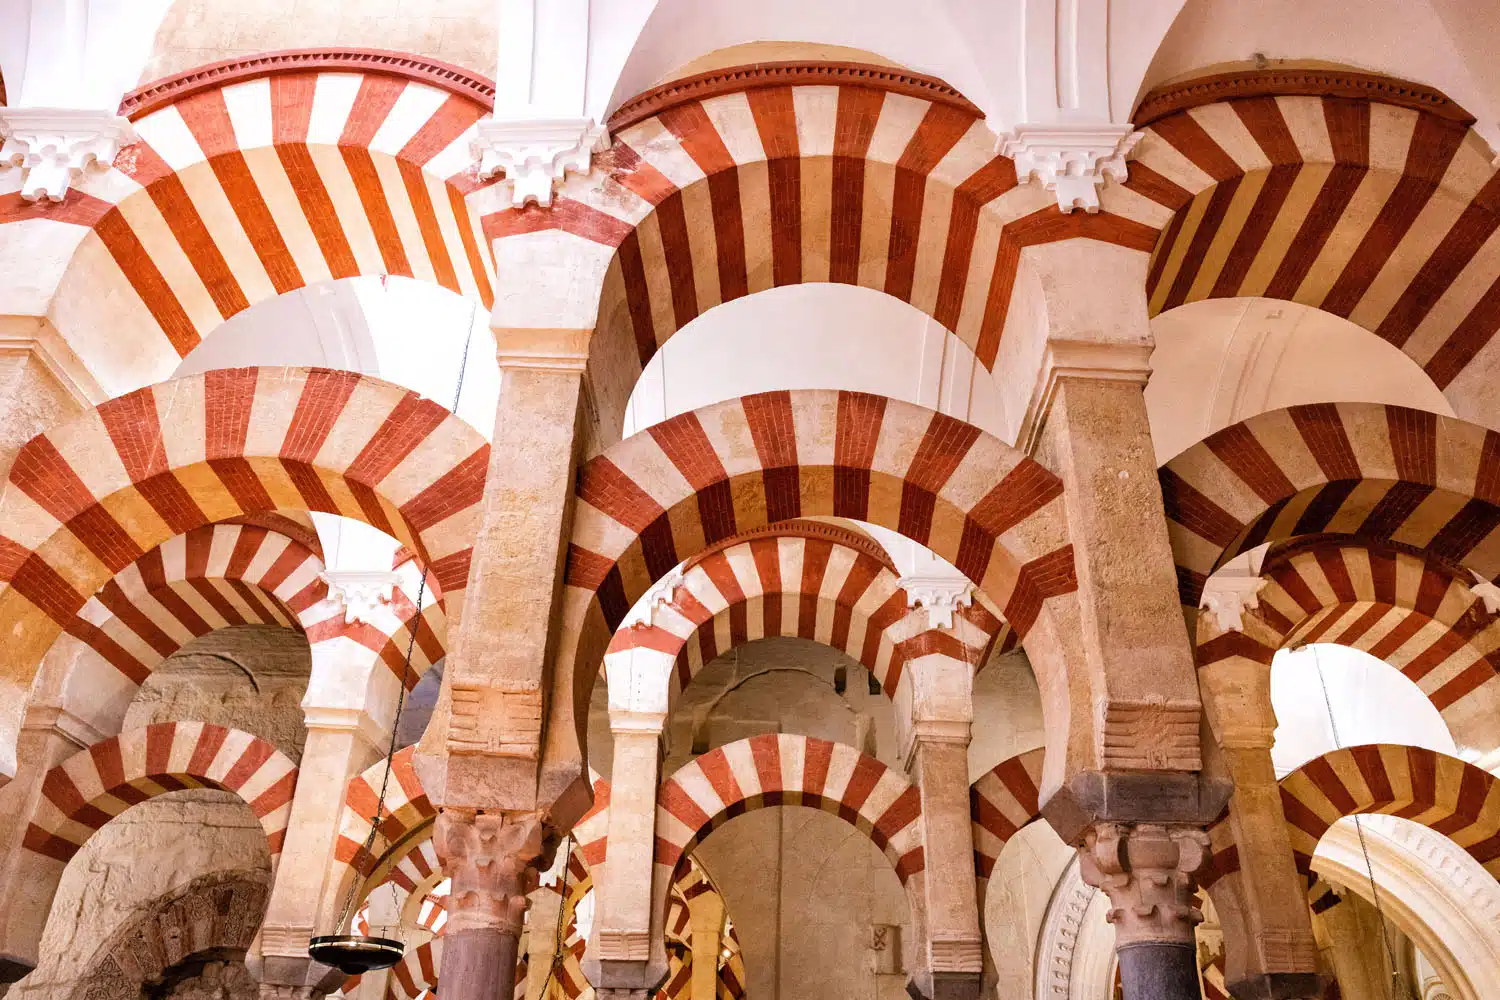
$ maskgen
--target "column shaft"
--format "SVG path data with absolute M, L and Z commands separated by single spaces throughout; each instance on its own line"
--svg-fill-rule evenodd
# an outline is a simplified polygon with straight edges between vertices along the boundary
M 650 957 L 653 860 L 658 760 L 658 732 L 616 729 L 614 736 L 614 758 L 608 822 L 608 851 L 599 889 L 599 957 L 605 971 L 615 962 L 645 963 Z
M 925 740 L 918 734 L 914 769 L 921 795 L 925 866 L 923 874 L 926 909 L 928 966 L 935 979 L 934 990 L 943 997 L 976 996 L 982 969 L 980 919 L 978 910 L 969 798 L 967 741 Z

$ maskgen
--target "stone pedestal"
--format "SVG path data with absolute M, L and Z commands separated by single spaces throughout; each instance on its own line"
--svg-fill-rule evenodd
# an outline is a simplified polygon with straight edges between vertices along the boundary
M 513 997 L 517 957 L 527 903 L 526 895 L 537 886 L 537 865 L 545 867 L 557 841 L 545 831 L 541 816 L 535 812 L 485 813 L 449 808 L 438 814 L 433 839 L 444 874 L 452 880 L 439 979 L 444 1000 L 493 1000 Z

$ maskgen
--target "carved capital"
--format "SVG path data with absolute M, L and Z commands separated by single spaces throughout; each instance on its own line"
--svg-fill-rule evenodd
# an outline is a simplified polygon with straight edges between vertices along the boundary
M 970 581 L 960 576 L 903 576 L 898 581 L 898 585 L 906 591 L 909 607 L 914 608 L 920 607 L 926 609 L 929 628 L 954 629 L 954 615 L 957 609 L 971 607 L 974 599 L 974 587 Z
M 592 154 L 608 147 L 608 132 L 589 118 L 499 120 L 491 118 L 479 121 L 471 150 L 479 162 L 479 174 L 482 179 L 492 178 L 503 172 L 511 185 L 513 207 L 519 208 L 532 201 L 543 207 L 551 206 L 555 187 L 570 170 L 585 174 L 590 170 Z
M 1001 139 L 999 153 L 1014 160 L 1017 177 L 1023 182 L 1034 180 L 1056 196 L 1059 207 L 1066 214 L 1080 207 L 1089 213 L 1098 213 L 1100 206 L 1099 191 L 1107 178 L 1122 184 L 1127 178 L 1126 160 L 1142 136 L 1129 125 L 1101 124 L 1021 125 Z
M 506 813 L 481 813 L 464 809 L 443 809 L 436 819 L 433 840 L 442 870 L 452 881 L 447 907 L 449 915 L 447 933 L 478 929 L 492 929 L 518 936 L 523 928 L 527 894 L 537 888 L 540 868 L 548 867 L 558 839 L 546 826 L 540 812 Z
M 342 609 L 345 624 L 372 623 L 378 609 L 391 603 L 394 588 L 400 576 L 393 570 L 324 570 L 318 577 L 329 587 L 326 599 Z
M 25 201 L 36 202 L 44 197 L 53 202 L 61 202 L 70 186 L 87 170 L 103 172 L 108 169 L 123 147 L 138 140 L 128 120 L 112 112 L 97 110 L 0 107 L 0 133 L 6 138 L 0 152 L 0 164 L 18 167 L 24 172 L 21 194 Z
M 1111 901 L 1107 919 L 1114 926 L 1117 946 L 1145 943 L 1192 943 L 1195 926 L 1204 918 L 1195 905 L 1195 874 L 1205 865 L 1209 852 L 1209 838 L 1202 829 L 1152 824 L 1125 824 L 1105 822 L 1086 830 L 1079 853 L 1080 871 L 1086 883 L 1104 890 Z

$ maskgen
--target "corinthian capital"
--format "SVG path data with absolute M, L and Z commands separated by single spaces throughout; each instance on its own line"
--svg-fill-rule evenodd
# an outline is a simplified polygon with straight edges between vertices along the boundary
M 1087 831 L 1080 853 L 1080 870 L 1085 883 L 1104 890 L 1111 901 L 1107 919 L 1114 925 L 1117 946 L 1146 943 L 1191 943 L 1195 927 L 1204 917 L 1195 905 L 1195 875 L 1208 860 L 1209 837 L 1202 829 L 1151 824 L 1127 824 L 1104 822 Z
M 538 886 L 538 866 L 547 867 L 547 857 L 556 847 L 556 836 L 547 829 L 539 812 L 485 813 L 461 809 L 445 809 L 437 816 L 434 832 L 435 847 L 443 870 L 452 880 L 448 906 L 448 933 L 477 929 L 495 929 L 518 935 L 523 925 L 527 894 Z

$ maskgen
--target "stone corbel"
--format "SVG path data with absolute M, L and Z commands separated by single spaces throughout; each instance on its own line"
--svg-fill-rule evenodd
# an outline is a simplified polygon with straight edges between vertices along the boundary
M 380 606 L 391 604 L 393 590 L 399 579 L 399 574 L 392 570 L 324 570 L 319 576 L 329 587 L 327 599 L 343 608 L 345 625 L 361 622 L 369 624 Z
M 659 607 L 672 604 L 675 598 L 675 590 L 685 581 L 683 567 L 679 565 L 673 568 L 661 579 L 652 585 L 645 597 L 643 604 L 643 624 L 650 626 L 656 626 L 655 615 Z
M 1060 210 L 1066 214 L 1080 207 L 1089 213 L 1098 213 L 1100 206 L 1099 192 L 1107 178 L 1121 184 L 1128 178 L 1126 160 L 1143 135 L 1128 124 L 1099 123 L 1095 124 L 1023 124 L 1001 138 L 998 153 L 1014 160 L 1017 177 L 1023 182 L 1033 180 L 1055 194 Z
M 910 576 L 900 578 L 897 582 L 907 593 L 909 608 L 923 607 L 927 610 L 929 628 L 954 629 L 954 613 L 959 607 L 967 608 L 973 605 L 974 589 L 972 582 L 957 576 Z
M 29 202 L 39 202 L 43 197 L 52 202 L 62 202 L 71 185 L 79 180 L 85 170 L 103 172 L 109 168 L 122 147 L 138 141 L 129 121 L 113 112 L 98 110 L 0 107 L 0 132 L 5 138 L 0 150 L 0 164 L 17 167 L 23 171 L 22 199 Z
M 1262 564 L 1269 545 L 1262 545 L 1232 560 L 1209 578 L 1205 585 L 1201 600 L 1201 609 L 1211 617 L 1220 632 L 1239 632 L 1244 630 L 1243 614 L 1248 609 L 1256 609 L 1259 605 L 1259 593 L 1270 582 L 1261 575 Z
M 543 207 L 551 207 L 555 186 L 571 171 L 585 174 L 590 170 L 592 154 L 609 148 L 608 131 L 590 118 L 560 118 L 499 120 L 488 117 L 477 124 L 477 136 L 470 147 L 478 160 L 480 179 L 490 179 L 503 172 L 511 186 L 512 206 L 519 208 L 532 201 Z

